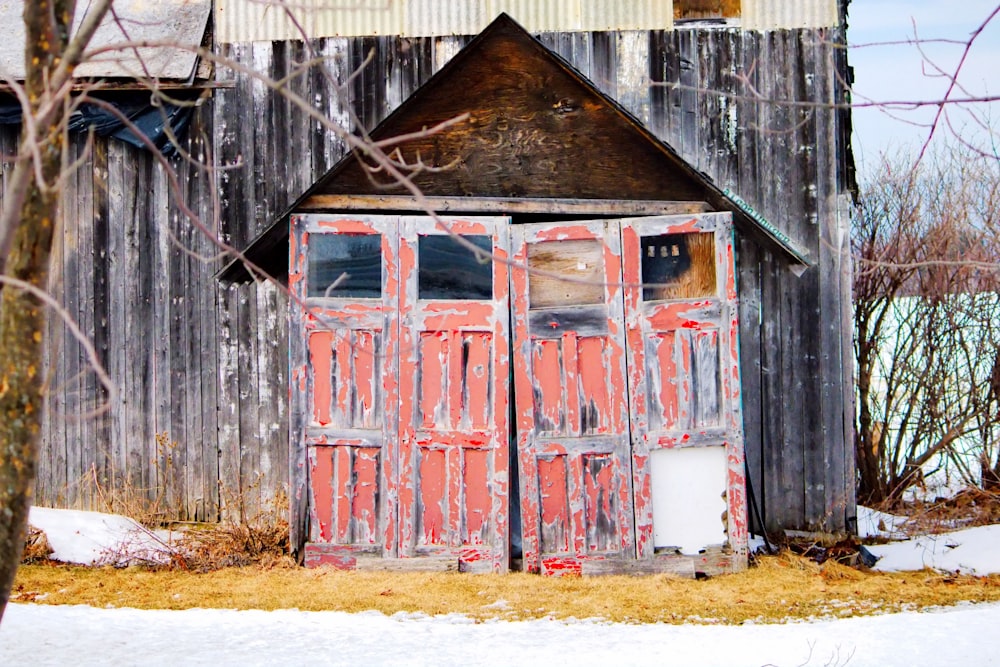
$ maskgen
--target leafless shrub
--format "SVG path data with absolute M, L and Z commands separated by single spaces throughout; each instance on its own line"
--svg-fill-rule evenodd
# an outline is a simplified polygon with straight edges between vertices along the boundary
M 1000 202 L 1000 162 L 959 146 L 913 166 L 902 159 L 887 160 L 863 190 L 853 226 L 852 247 L 856 269 L 854 284 L 858 418 L 855 447 L 859 478 L 859 501 L 872 504 L 898 500 L 905 490 L 920 482 L 928 471 L 949 463 L 970 483 L 989 483 L 1000 471 L 1000 414 L 1000 240 L 996 220 Z

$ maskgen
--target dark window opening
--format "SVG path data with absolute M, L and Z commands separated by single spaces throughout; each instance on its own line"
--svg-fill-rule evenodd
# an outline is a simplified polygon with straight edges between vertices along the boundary
M 382 238 L 380 234 L 310 234 L 309 242 L 308 297 L 359 298 L 380 298 L 382 291 Z
M 493 300 L 492 240 L 489 235 L 462 235 L 462 239 L 483 252 L 477 253 L 454 237 L 447 235 L 420 235 L 418 243 L 418 298 L 424 300 Z
M 693 233 L 688 234 L 671 234 L 643 237 L 641 242 L 642 262 L 643 301 L 696 298 L 716 295 L 715 249 L 714 233 Z

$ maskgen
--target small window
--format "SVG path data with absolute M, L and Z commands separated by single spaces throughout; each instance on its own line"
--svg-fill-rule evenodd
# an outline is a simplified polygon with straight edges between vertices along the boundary
M 741 16 L 741 0 L 674 0 L 674 20 L 716 18 L 735 18 Z
M 465 235 L 460 238 L 483 252 L 478 253 L 451 235 L 421 235 L 418 242 L 418 298 L 424 300 L 493 300 L 492 242 L 489 235 Z
M 603 257 L 603 243 L 599 240 L 563 240 L 540 242 L 529 245 L 527 262 L 529 271 L 529 300 L 531 309 L 576 305 L 602 304 L 605 300 L 605 277 Z
M 382 286 L 382 265 L 381 234 L 312 234 L 309 238 L 309 258 L 308 297 L 360 298 L 380 298 Z
M 642 261 L 643 301 L 696 298 L 716 295 L 715 248 L 714 233 L 692 233 L 688 234 L 669 234 L 657 236 L 643 237 L 641 243 Z

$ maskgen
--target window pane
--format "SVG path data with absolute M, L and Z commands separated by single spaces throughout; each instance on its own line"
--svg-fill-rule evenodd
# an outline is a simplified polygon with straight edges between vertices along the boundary
M 309 254 L 308 297 L 359 298 L 380 298 L 382 281 L 381 234 L 312 234 L 309 239 Z
M 714 233 L 693 233 L 689 234 L 669 234 L 642 238 L 642 262 L 643 300 L 648 301 L 672 299 L 684 299 L 716 295 L 716 279 L 714 249 Z
M 467 235 L 462 238 L 486 253 L 481 257 L 450 235 L 421 235 L 418 242 L 418 298 L 426 300 L 491 300 L 493 296 L 492 244 L 489 235 Z
M 532 309 L 560 306 L 596 304 L 604 303 L 605 295 L 603 253 L 602 240 L 580 240 L 548 241 L 531 244 L 528 248 L 529 288 L 529 302 Z

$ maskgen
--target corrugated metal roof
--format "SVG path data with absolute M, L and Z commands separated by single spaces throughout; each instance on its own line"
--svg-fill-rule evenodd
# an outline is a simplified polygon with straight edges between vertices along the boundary
M 742 17 L 741 24 L 744 29 L 762 31 L 780 29 L 815 28 L 837 26 L 839 22 L 838 0 L 744 0 L 742 8 Z
M 330 0 L 290 0 L 285 8 L 277 2 L 270 4 L 261 0 L 216 0 L 216 34 L 219 41 L 225 43 L 267 40 L 301 39 L 304 32 L 312 37 L 398 34 L 408 36 L 425 36 L 477 34 L 501 12 L 506 12 L 532 32 L 559 31 L 650 29 L 671 28 L 673 21 L 671 0 L 618 0 L 611 2 L 595 2 L 589 0 L 359 0 L 354 3 L 346 0 L 341 4 L 331 4 Z M 305 30 L 301 32 L 287 16 L 292 13 Z
M 506 12 L 531 32 L 671 29 L 673 25 L 673 4 L 670 0 L 289 0 L 284 4 L 278 0 L 216 0 L 216 30 L 218 41 L 225 43 L 271 40 L 302 39 L 304 35 L 312 37 L 376 35 L 432 36 L 477 34 L 501 12 Z M 753 30 L 834 26 L 838 23 L 837 0 L 742 0 L 741 18 L 731 19 L 730 24 Z M 289 20 L 289 13 L 295 16 L 296 21 Z
M 173 43 L 185 48 L 160 47 L 139 49 L 139 56 L 130 47 L 100 54 L 80 66 L 74 73 L 79 77 L 109 77 L 142 78 L 149 76 L 170 79 L 188 79 L 192 74 L 198 57 L 191 49 L 201 44 L 212 7 L 212 0 L 116 0 L 114 5 L 120 24 L 109 14 L 91 41 L 91 50 L 138 41 Z M 25 34 L 22 16 L 24 0 L 0 0 L 0 25 L 4 25 L 4 38 L 0 43 L 0 72 L 18 80 L 25 77 L 24 59 Z M 81 2 L 74 21 L 77 26 L 81 23 L 86 12 L 86 5 Z

